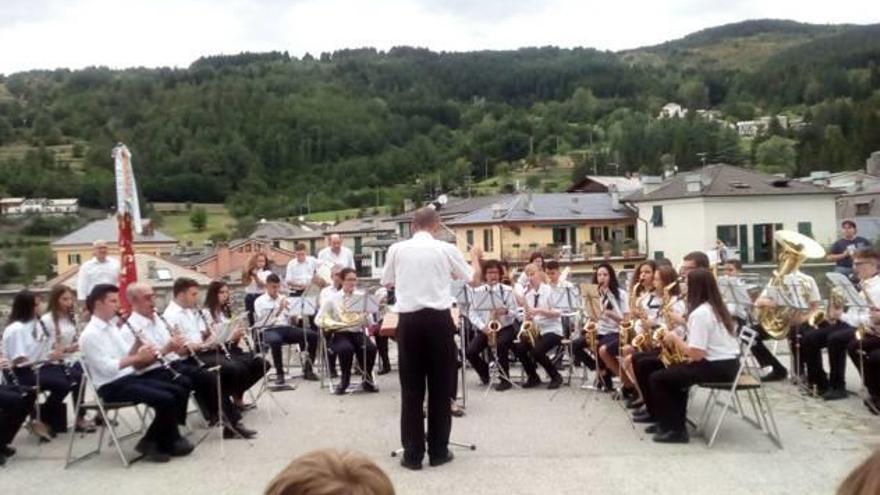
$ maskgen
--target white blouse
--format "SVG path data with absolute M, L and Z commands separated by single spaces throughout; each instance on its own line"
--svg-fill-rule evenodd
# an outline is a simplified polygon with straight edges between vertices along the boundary
M 553 292 L 552 288 L 547 284 L 542 283 L 536 290 L 530 286 L 528 286 L 523 296 L 525 300 L 526 307 L 530 308 L 553 309 L 550 302 Z M 563 335 L 561 319 L 561 315 L 556 317 L 538 316 L 534 317 L 534 324 L 538 326 L 541 335 L 552 333 Z
M 615 311 L 621 318 L 628 307 L 628 296 L 626 292 L 623 288 L 618 288 L 618 298 L 613 301 L 610 292 L 600 293 L 599 304 L 600 311 L 609 310 Z M 598 331 L 598 335 L 605 335 L 619 332 L 619 322 L 603 316 L 599 318 Z
M 34 319 L 26 323 L 16 321 L 7 326 L 3 333 L 3 344 L 5 356 L 10 362 L 24 357 L 27 363 L 36 363 L 47 359 L 53 343 L 51 335 Z
M 705 302 L 692 311 L 688 318 L 688 345 L 692 348 L 704 350 L 706 361 L 718 361 L 738 358 L 740 351 L 737 338 L 729 333 L 717 316 L 709 303 Z

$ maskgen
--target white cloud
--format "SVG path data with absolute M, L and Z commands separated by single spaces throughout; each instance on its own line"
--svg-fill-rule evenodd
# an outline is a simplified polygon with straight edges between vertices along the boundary
M 786 18 L 815 23 L 870 23 L 880 21 L 880 3 L 863 0 L 839 0 L 832 5 L 788 0 L 767 1 L 747 0 L 725 2 L 701 0 L 587 2 L 575 0 L 387 0 L 379 1 L 347 0 L 127 0 L 10 0 L 0 6 L 0 74 L 30 69 L 100 65 L 115 67 L 142 66 L 186 66 L 201 55 L 249 51 L 287 50 L 294 55 L 368 46 L 384 49 L 397 45 L 423 46 L 436 50 L 512 49 L 524 46 L 584 46 L 615 50 L 662 42 L 708 27 L 753 18 Z

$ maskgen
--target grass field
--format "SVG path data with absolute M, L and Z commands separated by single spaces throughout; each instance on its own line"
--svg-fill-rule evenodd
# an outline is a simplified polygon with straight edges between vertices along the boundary
M 163 225 L 158 229 L 184 243 L 191 242 L 193 246 L 198 246 L 215 234 L 222 233 L 230 235 L 235 226 L 235 222 L 223 205 L 203 205 L 207 212 L 207 224 L 204 231 L 197 232 L 190 223 L 190 213 L 185 211 L 180 213 L 162 213 Z
M 73 170 L 82 171 L 83 158 L 78 158 L 73 156 L 73 144 L 63 144 L 59 145 L 48 146 L 45 148 L 54 154 L 59 163 L 66 164 Z M 26 143 L 10 143 L 0 147 L 0 162 L 10 159 L 22 159 L 29 150 L 36 150 L 37 148 Z
M 304 217 L 308 220 L 318 222 L 333 222 L 337 220 L 341 221 L 358 217 L 359 208 L 352 208 L 350 209 L 346 209 L 312 213 Z M 389 210 L 387 206 L 380 206 L 378 209 L 379 215 L 387 215 Z M 374 208 L 375 207 L 365 208 L 365 216 L 373 216 Z
M 549 167 L 544 171 L 540 167 L 532 168 L 526 171 L 519 170 L 512 172 L 506 182 L 514 186 L 519 182 L 520 189 L 526 187 L 529 177 L 534 176 L 538 177 L 541 182 L 540 186 L 535 189 L 535 192 L 544 192 L 546 187 L 551 192 L 561 192 L 566 190 L 572 183 L 571 179 L 572 169 L 567 167 L 555 166 L 557 167 Z M 474 191 L 483 194 L 498 194 L 506 180 L 496 176 L 474 184 Z

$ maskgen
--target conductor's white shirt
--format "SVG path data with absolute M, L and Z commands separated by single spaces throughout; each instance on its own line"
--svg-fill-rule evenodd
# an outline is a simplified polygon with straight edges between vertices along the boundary
M 108 256 L 103 263 L 99 261 L 94 257 L 81 265 L 78 271 L 77 278 L 77 300 L 84 301 L 93 288 L 99 284 L 108 284 L 117 285 L 120 269 L 120 264 L 118 260 Z
M 450 308 L 455 301 L 450 290 L 453 279 L 470 280 L 474 274 L 472 269 L 456 246 L 444 241 L 437 240 L 429 233 L 420 231 L 414 234 L 411 239 L 393 244 L 389 249 L 382 279 L 382 285 L 394 285 L 397 302 L 393 309 L 400 313 L 408 313 L 426 309 L 445 310 Z
M 340 251 L 338 254 L 334 252 L 330 246 L 327 246 L 318 253 L 318 260 L 324 262 L 329 262 L 342 268 L 355 268 L 355 263 L 353 254 L 351 250 L 344 246 L 340 246 Z

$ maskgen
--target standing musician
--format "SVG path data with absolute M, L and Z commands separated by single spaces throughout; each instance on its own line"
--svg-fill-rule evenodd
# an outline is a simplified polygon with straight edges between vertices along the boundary
M 212 337 L 212 330 L 205 316 L 196 308 L 198 297 L 198 283 L 192 279 L 180 277 L 173 283 L 173 299 L 166 307 L 160 319 L 154 321 L 155 308 L 152 298 L 148 295 L 153 291 L 144 284 L 134 284 L 135 290 L 129 290 L 131 296 L 129 300 L 134 308 L 132 327 L 140 331 L 145 325 L 151 332 L 147 335 L 151 343 L 161 347 L 171 336 L 176 337 L 176 342 L 169 349 L 178 354 L 190 355 L 186 360 L 176 359 L 173 365 L 178 372 L 191 380 L 196 397 L 207 413 L 209 424 L 225 419 L 224 437 L 233 438 L 240 436 L 250 438 L 256 435 L 255 431 L 245 428 L 240 422 L 241 416 L 230 397 L 242 393 L 242 387 L 248 382 L 248 370 L 243 363 L 227 359 L 220 348 L 209 348 L 205 341 Z M 220 389 L 218 398 L 216 375 L 203 368 L 219 366 Z M 139 297 L 142 290 L 147 296 Z M 221 418 L 218 402 L 223 414 Z
M 282 349 L 283 344 L 299 344 L 301 348 L 306 347 L 309 354 L 309 361 L 305 363 L 303 370 L 303 379 L 313 381 L 318 379 L 312 368 L 316 351 L 318 339 L 318 333 L 310 329 L 295 327 L 290 324 L 288 312 L 288 299 L 279 293 L 280 280 L 277 275 L 273 274 L 267 277 L 266 292 L 255 301 L 256 318 L 257 326 L 265 328 L 262 332 L 262 343 L 270 347 L 276 373 L 275 386 L 280 387 L 285 387 L 285 376 Z
M 681 294 L 681 287 L 676 270 L 669 265 L 662 265 L 655 270 L 653 283 L 654 293 L 648 303 L 648 309 L 638 323 L 640 329 L 651 344 L 649 350 L 634 353 L 631 357 L 631 367 L 641 398 L 631 401 L 627 404 L 628 408 L 636 409 L 633 415 L 633 422 L 644 423 L 654 422 L 657 416 L 657 412 L 648 390 L 650 377 L 655 372 L 661 370 L 664 366 L 660 358 L 660 350 L 653 338 L 654 332 L 662 326 L 684 338 L 686 331 L 686 306 Z
M 233 400 L 237 408 L 243 411 L 255 407 L 252 405 L 246 405 L 243 400 L 243 394 L 261 380 L 266 372 L 267 364 L 262 357 L 255 353 L 245 329 L 239 327 L 234 330 L 226 347 L 226 354 L 239 366 L 237 387 L 232 391 Z M 215 280 L 210 283 L 207 289 L 202 312 L 209 324 L 214 325 L 228 324 L 232 317 L 229 286 L 225 282 Z M 242 340 L 247 344 L 247 352 L 242 347 Z
M 79 269 L 77 275 L 77 298 L 80 302 L 84 302 L 94 286 L 98 284 L 117 284 L 120 271 L 120 263 L 116 258 L 108 257 L 108 247 L 106 242 L 102 240 L 95 240 L 93 243 L 94 256 L 82 264 Z M 85 311 L 85 305 L 83 304 L 83 310 Z M 86 312 L 84 316 L 88 316 Z
M 598 345 L 599 359 L 597 372 L 600 383 L 604 390 L 609 391 L 613 390 L 613 374 L 619 374 L 619 365 L 616 357 L 619 351 L 619 325 L 625 317 L 628 306 L 627 294 L 624 288 L 620 286 L 614 270 L 610 264 L 602 263 L 597 268 L 593 276 L 592 283 L 598 286 L 600 301 L 599 305 L 601 312 L 598 323 Z M 591 360 L 586 351 L 587 343 L 585 335 L 574 340 L 573 345 L 574 352 L 580 360 L 590 366 Z
M 65 372 L 64 366 L 58 364 L 64 357 L 62 350 L 53 345 L 54 339 L 37 315 L 38 300 L 34 294 L 28 291 L 21 291 L 14 297 L 8 325 L 3 333 L 3 345 L 6 359 L 12 364 L 13 369 L 7 373 L 13 373 L 17 382 L 26 387 L 35 387 L 39 382 L 39 392 L 45 391 L 49 393 L 44 403 L 39 406 L 39 416 L 33 416 L 32 431 L 43 441 L 47 441 L 58 433 L 67 431 L 67 418 L 64 400 L 73 387 L 72 380 Z
M 628 290 L 628 304 L 636 310 L 628 315 L 627 321 L 632 322 L 635 332 L 633 336 L 643 332 L 651 332 L 650 321 L 656 318 L 660 305 L 660 298 L 655 295 L 654 275 L 656 270 L 656 264 L 650 259 L 637 265 Z M 639 402 L 634 396 L 636 388 L 633 380 L 632 361 L 633 348 L 631 344 L 632 339 L 623 344 L 623 356 L 619 356 L 623 370 L 620 374 L 622 385 L 622 393 L 625 399 Z M 629 296 L 635 296 L 634 301 Z
M 844 308 L 835 305 L 835 297 L 833 293 L 829 298 L 829 306 L 824 323 L 819 321 L 817 327 L 805 331 L 801 341 L 801 353 L 807 369 L 808 382 L 815 385 L 823 400 L 838 400 L 848 397 L 845 382 L 847 348 L 855 338 L 856 328 L 870 323 L 870 310 L 853 307 L 844 312 Z M 880 301 L 880 276 L 878 276 L 878 252 L 870 248 L 857 250 L 852 256 L 852 262 L 856 277 L 863 282 L 859 284 L 872 301 Z M 830 381 L 823 368 L 821 350 L 827 346 L 830 369 Z
M 740 351 L 733 320 L 722 299 L 713 274 L 707 269 L 696 269 L 689 272 L 687 279 L 687 297 L 689 312 L 687 320 L 687 342 L 675 332 L 667 332 L 663 343 L 681 356 L 680 362 L 652 374 L 648 385 L 649 393 L 655 404 L 658 423 L 647 428 L 646 432 L 654 433 L 653 441 L 664 443 L 687 443 L 689 439 L 686 427 L 686 411 L 690 385 L 703 382 L 730 382 L 735 378 L 739 365 Z
M 64 367 L 63 371 L 70 380 L 72 385 L 71 392 L 71 404 L 75 412 L 77 399 L 80 395 L 83 371 L 81 365 L 73 356 L 79 350 L 78 341 L 79 336 L 75 318 L 75 296 L 73 290 L 59 283 L 51 288 L 48 298 L 48 310 L 41 317 L 42 324 L 52 337 L 53 348 L 60 351 L 64 356 L 61 361 L 52 364 Z M 93 421 L 86 419 L 86 409 L 81 409 L 75 423 L 75 432 L 95 432 L 96 428 Z
M 295 257 L 291 259 L 286 268 L 285 283 L 289 291 L 289 295 L 294 297 L 302 295 L 312 282 L 315 275 L 318 264 L 315 258 L 307 254 L 307 248 L 305 244 L 300 242 L 296 244 L 294 249 Z M 266 285 L 268 286 L 268 276 Z
M 507 298 L 513 298 L 513 289 L 499 282 L 502 270 L 501 264 L 496 260 L 488 260 L 483 264 L 482 271 L 484 284 L 472 290 L 475 294 L 491 292 L 495 294 L 495 299 L 498 309 L 494 311 L 477 311 L 471 307 L 468 318 L 472 325 L 479 330 L 469 344 L 466 353 L 467 359 L 480 377 L 483 384 L 487 385 L 490 379 L 489 366 L 482 356 L 488 345 L 489 327 L 490 321 L 495 321 L 501 326 L 494 337 L 497 347 L 495 351 L 498 362 L 502 372 L 498 382 L 493 388 L 498 391 L 509 390 L 512 386 L 509 380 L 509 353 L 513 346 L 515 335 L 514 323 L 515 319 L 515 311 L 511 310 L 504 306 L 503 301 Z
M 119 309 L 118 287 L 107 284 L 100 284 L 94 287 L 86 302 L 91 318 L 79 339 L 84 365 L 88 367 L 98 394 L 105 402 L 133 402 L 146 404 L 154 410 L 153 418 L 144 436 L 134 448 L 149 460 L 155 462 L 168 462 L 171 456 L 187 456 L 194 448 L 179 432 L 177 426 L 180 418 L 185 418 L 187 406 L 187 391 L 180 386 L 160 378 L 149 378 L 135 373 L 155 363 L 160 352 L 154 345 L 135 339 L 134 344 L 125 341 L 120 330 L 111 322 Z
M 536 369 L 536 363 L 540 364 L 551 378 L 547 389 L 557 389 L 563 382 L 563 378 L 547 355 L 549 351 L 560 345 L 563 333 L 561 319 L 561 312 L 551 307 L 550 299 L 553 291 L 546 282 L 546 275 L 536 265 L 528 264 L 524 271 L 528 279 L 523 295 L 518 297 L 520 305 L 524 308 L 524 320 L 523 327 L 529 322 L 536 328 L 539 335 L 536 342 L 531 342 L 523 328 L 518 335 L 518 341 L 514 346 L 514 353 L 520 361 L 528 378 L 522 385 L 523 388 L 532 388 L 542 384 Z
M 481 250 L 477 247 L 471 248 L 471 267 L 466 263 L 460 251 L 452 244 L 436 239 L 440 226 L 440 217 L 434 209 L 427 207 L 416 210 L 411 224 L 415 232 L 411 239 L 393 244 L 389 249 L 381 285 L 395 288 L 396 303 L 395 310 L 400 314 L 397 332 L 402 405 L 401 410 L 401 438 L 404 451 L 400 465 L 413 470 L 421 469 L 426 446 L 423 406 L 427 384 L 428 400 L 427 423 L 427 449 L 431 465 L 438 466 L 452 460 L 453 456 L 448 447 L 452 413 L 449 401 L 453 394 L 455 386 L 456 347 L 454 339 L 456 327 L 449 310 L 455 301 L 449 292 L 453 279 L 465 279 L 471 284 L 477 284 L 479 280 Z
M 265 292 L 265 288 L 266 278 L 272 273 L 269 260 L 265 253 L 260 252 L 253 255 L 249 260 L 247 265 L 242 274 L 242 283 L 247 284 L 245 290 L 245 309 L 248 313 L 248 317 L 249 325 L 254 326 L 254 301 Z
M 860 285 L 869 307 L 867 311 L 863 310 L 857 313 L 851 309 L 840 317 L 850 325 L 858 328 L 859 335 L 854 338 L 848 343 L 847 351 L 854 364 L 861 374 L 864 384 L 868 391 L 869 397 L 863 401 L 865 405 L 873 414 L 880 414 L 880 310 L 877 305 L 880 304 L 880 276 L 877 271 L 880 264 L 880 254 L 873 248 L 858 250 L 853 257 L 853 262 L 856 273 L 862 281 Z M 829 343 L 829 356 L 832 351 Z
M 327 262 L 331 264 L 346 268 L 356 269 L 354 257 L 352 251 L 348 248 L 342 245 L 342 237 L 338 234 L 333 234 L 328 237 L 328 245 L 319 252 L 317 257 L 318 261 Z
M 356 290 L 357 282 L 357 274 L 353 268 L 345 268 L 340 271 L 339 275 L 342 280 L 342 286 L 341 290 L 329 296 L 321 306 L 319 322 L 332 322 L 333 329 L 321 328 L 325 331 L 332 332 L 330 346 L 334 354 L 338 355 L 341 372 L 341 380 L 334 390 L 335 395 L 342 395 L 346 393 L 350 380 L 353 358 L 356 358 L 364 373 L 363 390 L 370 392 L 379 392 L 373 381 L 373 368 L 376 356 L 376 348 L 364 331 L 365 321 L 364 316 L 352 311 L 349 305 L 353 296 L 362 296 L 364 292 Z

